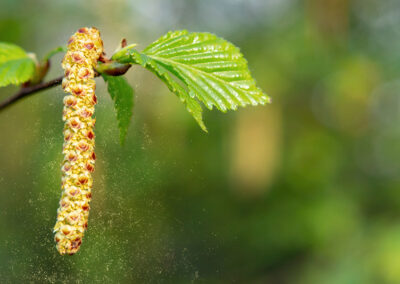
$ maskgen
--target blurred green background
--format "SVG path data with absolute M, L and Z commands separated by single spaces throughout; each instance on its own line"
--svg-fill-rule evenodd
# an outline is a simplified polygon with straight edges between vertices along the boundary
M 94 26 L 100 29 L 109 56 L 123 37 L 142 48 L 170 30 L 210 31 L 229 40 L 241 48 L 260 87 L 272 97 L 273 104 L 263 107 L 251 107 L 226 114 L 205 111 L 205 121 L 210 134 L 203 133 L 178 100 L 154 75 L 140 67 L 133 67 L 126 76 L 136 89 L 134 114 L 125 146 L 120 147 L 116 118 L 111 100 L 101 79 L 97 79 L 99 102 L 96 112 L 96 148 L 97 160 L 89 227 L 79 253 L 71 257 L 58 255 L 53 240 L 52 228 L 55 222 L 60 192 L 63 122 L 61 118 L 63 90 L 57 87 L 26 99 L 0 113 L 0 283 L 372 283 L 400 283 L 400 29 L 400 2 L 396 0 L 205 0 L 201 1 L 167 0 L 62 1 L 2 0 L 0 4 L 0 41 L 13 42 L 41 56 L 54 47 L 65 44 L 71 34 L 83 26 Z M 62 54 L 53 59 L 48 80 L 62 74 L 60 63 Z M 0 100 L 4 99 L 16 91 L 15 87 L 0 89 Z

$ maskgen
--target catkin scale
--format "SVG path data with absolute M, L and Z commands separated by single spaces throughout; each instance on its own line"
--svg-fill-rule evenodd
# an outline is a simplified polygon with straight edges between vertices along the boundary
M 84 233 L 87 227 L 91 196 L 92 180 L 91 174 L 94 170 L 95 157 L 94 148 L 94 135 L 93 128 L 96 120 L 92 117 L 97 99 L 95 94 L 94 67 L 103 51 L 103 44 L 98 30 L 94 28 L 81 28 L 68 40 L 68 50 L 61 64 L 65 71 L 65 77 L 62 83 L 63 90 L 71 95 L 64 96 L 63 118 L 65 122 L 64 131 L 64 143 L 63 148 L 64 160 L 61 168 L 62 172 L 62 194 L 59 208 L 57 212 L 57 221 L 54 229 L 56 246 L 60 254 L 74 254 L 79 250 Z

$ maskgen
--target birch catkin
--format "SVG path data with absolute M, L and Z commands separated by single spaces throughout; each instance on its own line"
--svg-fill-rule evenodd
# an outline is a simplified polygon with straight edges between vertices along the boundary
M 64 158 L 62 169 L 62 195 L 58 211 L 56 224 L 54 228 L 56 245 L 60 254 L 74 254 L 79 250 L 85 230 L 87 226 L 91 195 L 92 179 L 91 174 L 94 170 L 95 157 L 94 148 L 94 137 L 93 128 L 95 124 L 95 120 L 92 116 L 94 112 L 94 107 L 97 102 L 95 92 L 94 67 L 103 51 L 103 44 L 98 30 L 94 28 L 82 28 L 69 39 L 68 50 L 61 64 L 65 71 L 65 77 L 62 83 L 63 90 L 71 95 L 64 96 L 63 120 L 65 121 L 63 150 Z

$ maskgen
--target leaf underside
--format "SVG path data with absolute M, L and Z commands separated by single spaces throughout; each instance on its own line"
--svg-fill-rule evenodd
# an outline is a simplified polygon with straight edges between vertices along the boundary
M 219 111 L 236 110 L 238 106 L 254 105 L 269 103 L 269 98 L 256 85 L 249 71 L 246 60 L 237 48 L 233 44 L 210 33 L 190 33 L 186 31 L 176 31 L 168 33 L 147 47 L 141 52 L 136 51 L 131 45 L 115 53 L 112 58 L 122 63 L 130 63 L 139 64 L 156 74 L 168 87 L 175 94 L 185 103 L 187 109 L 193 116 L 203 130 L 207 131 L 202 119 L 202 109 L 199 100 L 210 110 L 215 106 Z
M 35 63 L 33 59 L 29 57 L 27 53 L 21 48 L 13 44 L 8 43 L 0 42 L 0 87 L 3 87 L 12 84 L 18 85 L 25 82 L 29 81 L 34 76 L 35 70 Z
M 116 77 L 103 74 L 102 75 L 107 84 L 107 88 L 109 93 L 111 97 L 114 102 L 114 107 L 116 111 L 117 115 L 118 125 L 120 133 L 120 143 L 124 145 L 124 143 L 132 115 L 132 111 L 134 103 L 133 96 L 134 91 L 133 90 L 124 77 L 120 76 Z

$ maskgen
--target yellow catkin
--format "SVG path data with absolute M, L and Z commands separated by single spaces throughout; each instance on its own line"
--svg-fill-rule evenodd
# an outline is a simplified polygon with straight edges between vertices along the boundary
M 61 64 L 65 71 L 65 77 L 62 83 L 63 90 L 71 95 L 64 96 L 63 120 L 65 121 L 63 150 L 64 158 L 62 166 L 62 194 L 57 216 L 57 221 L 54 229 L 56 246 L 60 254 L 74 254 L 79 250 L 87 225 L 91 196 L 92 179 L 91 174 L 94 169 L 95 158 L 94 147 L 94 137 L 93 128 L 95 124 L 95 120 L 92 116 L 94 112 L 94 107 L 97 102 L 95 94 L 94 67 L 103 51 L 103 44 L 98 30 L 94 28 L 80 28 L 70 39 L 68 43 L 68 50 Z

